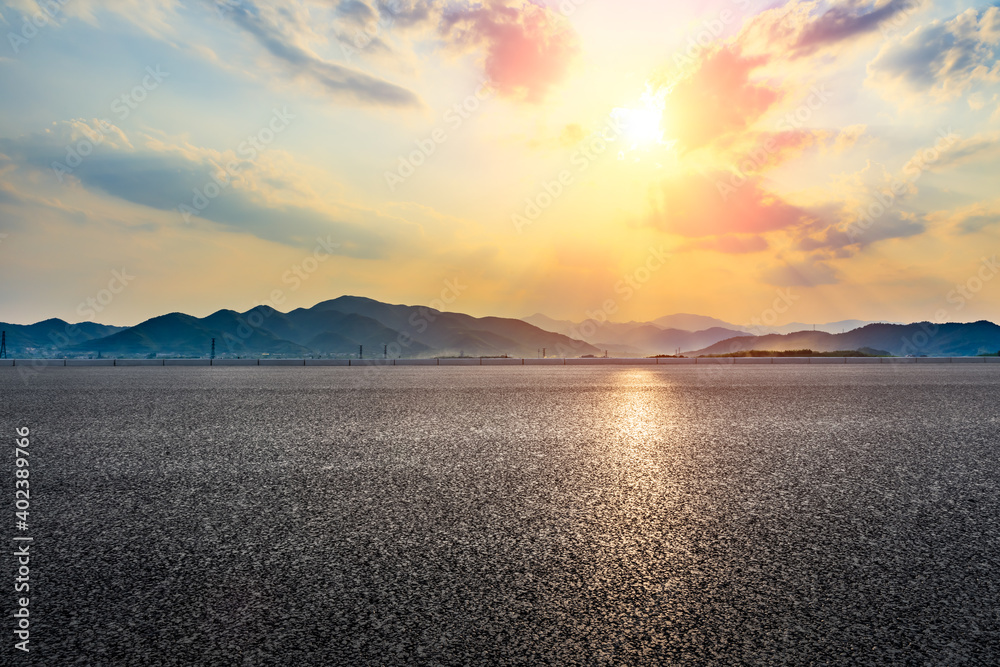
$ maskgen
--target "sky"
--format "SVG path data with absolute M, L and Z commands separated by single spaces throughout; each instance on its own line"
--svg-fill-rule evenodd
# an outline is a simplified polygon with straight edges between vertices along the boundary
M 793 1 L 511 0 L 273 0 L 115 0 L 0 0 L 0 321 L 28 323 L 52 317 L 129 326 L 173 310 L 203 317 L 223 307 L 244 311 L 264 302 L 285 312 L 349 293 L 392 303 L 425 304 L 479 316 L 523 317 L 538 312 L 560 319 L 648 320 L 681 311 L 739 323 L 1000 320 L 1000 189 L 1000 8 L 984 3 L 891 0 Z

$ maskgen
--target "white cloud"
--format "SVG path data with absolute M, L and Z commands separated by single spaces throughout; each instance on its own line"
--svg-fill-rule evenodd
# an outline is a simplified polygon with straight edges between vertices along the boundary
M 954 98 L 981 84 L 994 84 L 1000 81 L 1000 62 L 997 50 L 1000 45 L 1000 7 L 991 7 L 981 11 L 970 9 L 945 22 L 934 21 L 883 47 L 868 67 L 868 84 L 879 89 L 886 98 L 892 99 L 902 95 L 908 98 L 931 99 L 942 101 Z

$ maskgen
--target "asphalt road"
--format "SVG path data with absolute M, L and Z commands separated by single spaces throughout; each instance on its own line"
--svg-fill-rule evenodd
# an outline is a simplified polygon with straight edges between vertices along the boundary
M 8 516 L 6 536 L 31 535 L 30 654 L 13 650 L 15 558 L 5 551 L 0 662 L 13 665 L 181 665 L 542 664 L 983 665 L 1000 663 L 1000 367 L 761 367 L 710 368 L 104 368 L 0 369 L 3 503 L 14 514 L 14 428 L 30 427 L 31 528 L 19 533 Z

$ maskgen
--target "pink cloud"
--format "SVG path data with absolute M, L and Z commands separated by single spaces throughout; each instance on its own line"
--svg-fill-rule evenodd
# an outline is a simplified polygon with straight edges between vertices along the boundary
M 785 131 L 749 133 L 741 137 L 733 137 L 733 145 L 719 146 L 725 149 L 734 169 L 745 175 L 762 173 L 796 158 L 810 148 L 822 144 L 831 134 L 822 130 L 794 129 Z
M 692 174 L 665 180 L 650 190 L 650 223 L 661 230 L 682 236 L 696 238 L 737 234 L 756 234 L 793 227 L 813 218 L 812 214 L 804 209 L 788 204 L 775 194 L 765 191 L 757 179 L 750 177 L 738 187 L 732 187 L 732 175 L 726 171 L 708 174 Z
M 698 64 L 696 69 L 674 84 L 669 96 L 668 135 L 677 139 L 683 150 L 692 150 L 704 146 L 727 134 L 745 130 L 783 97 L 783 92 L 768 83 L 750 81 L 753 71 L 768 62 L 765 56 L 744 57 L 737 47 L 726 46 L 707 54 Z
M 460 45 L 480 47 L 486 51 L 484 66 L 487 75 L 500 94 L 533 102 L 541 102 L 552 87 L 562 80 L 579 51 L 578 36 L 561 16 L 544 7 L 526 3 L 510 3 L 499 0 L 493 0 L 473 7 L 446 12 L 441 23 L 441 31 Z

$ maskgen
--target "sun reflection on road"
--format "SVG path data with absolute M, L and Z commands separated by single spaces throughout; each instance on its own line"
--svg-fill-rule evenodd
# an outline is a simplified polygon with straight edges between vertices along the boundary
M 613 379 L 619 388 L 612 394 L 613 402 L 610 407 L 609 424 L 612 428 L 613 445 L 609 453 L 617 451 L 619 455 L 625 455 L 632 464 L 656 465 L 660 441 L 670 428 L 672 413 L 669 406 L 672 388 L 664 384 L 662 376 L 647 370 L 638 369 L 621 372 Z

